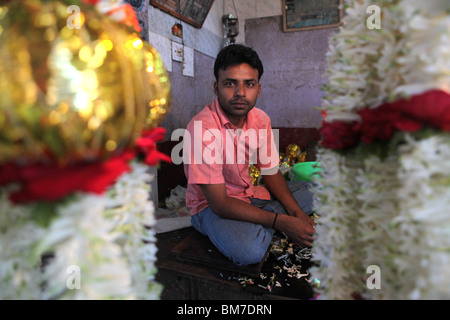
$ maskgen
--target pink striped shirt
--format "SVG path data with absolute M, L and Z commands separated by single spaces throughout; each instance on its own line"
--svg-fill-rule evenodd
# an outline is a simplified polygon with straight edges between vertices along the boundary
M 264 186 L 253 186 L 252 178 L 249 174 L 249 163 L 253 164 L 264 173 L 265 171 L 274 173 L 278 170 L 279 156 L 275 139 L 272 131 L 270 119 L 263 110 L 254 107 L 247 115 L 245 123 L 241 131 L 230 122 L 220 106 L 217 97 L 214 102 L 208 105 L 189 122 L 183 141 L 183 153 L 184 169 L 188 182 L 186 197 L 186 203 L 192 216 L 209 206 L 198 184 L 225 184 L 227 195 L 250 203 L 250 198 L 270 199 L 270 194 Z

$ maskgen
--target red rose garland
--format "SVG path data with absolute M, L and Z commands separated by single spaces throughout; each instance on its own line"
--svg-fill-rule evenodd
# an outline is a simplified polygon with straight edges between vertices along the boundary
M 450 131 L 450 94 L 441 90 L 432 90 L 421 94 L 415 95 L 408 99 L 401 99 L 391 103 L 385 103 L 375 109 L 365 108 L 357 111 L 361 118 L 361 122 L 348 122 L 336 121 L 330 123 L 326 122 L 326 114 L 324 114 L 324 121 L 320 130 L 322 137 L 321 146 L 332 149 L 343 149 L 355 147 L 360 141 L 366 144 L 370 144 L 376 141 L 389 140 L 396 131 L 416 132 L 424 126 L 429 126 L 446 131 Z
M 64 166 L 60 166 L 55 163 L 47 164 L 39 164 L 19 165 L 15 163 L 4 164 L 0 166 L 0 186 L 4 186 L 12 183 L 19 183 L 20 189 L 9 194 L 10 200 L 14 203 L 27 203 L 35 201 L 55 201 L 75 192 L 88 192 L 98 194 L 104 193 L 108 187 L 114 183 L 122 174 L 130 170 L 129 162 L 136 157 L 137 153 L 145 155 L 145 163 L 150 166 L 154 166 L 161 161 L 171 162 L 170 157 L 158 151 L 155 143 L 164 137 L 165 132 L 164 128 L 159 127 L 144 132 L 141 137 L 137 139 L 135 151 L 130 150 L 105 161 L 99 161 L 88 163 L 77 163 L 73 165 Z

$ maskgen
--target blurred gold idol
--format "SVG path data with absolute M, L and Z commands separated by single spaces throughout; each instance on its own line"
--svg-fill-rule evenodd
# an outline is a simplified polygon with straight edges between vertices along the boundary
M 7 162 L 25 163 L 30 162 L 45 162 L 47 158 L 63 163 L 105 159 L 132 146 L 142 130 L 156 127 L 167 113 L 171 103 L 171 91 L 169 78 L 159 55 L 154 48 L 125 26 L 111 20 L 91 7 L 80 2 L 78 7 L 63 1 L 22 0 L 12 2 L 0 7 L 0 165 Z

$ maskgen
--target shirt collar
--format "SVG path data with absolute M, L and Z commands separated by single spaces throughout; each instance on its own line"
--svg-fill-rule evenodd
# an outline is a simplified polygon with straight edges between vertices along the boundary
M 216 98 L 213 103 L 213 108 L 214 110 L 218 115 L 221 126 L 227 128 L 231 128 L 236 129 L 236 127 L 231 123 L 221 107 L 219 103 L 218 98 Z M 255 122 L 254 111 L 254 107 L 247 115 L 244 124 L 244 128 L 252 128 Z

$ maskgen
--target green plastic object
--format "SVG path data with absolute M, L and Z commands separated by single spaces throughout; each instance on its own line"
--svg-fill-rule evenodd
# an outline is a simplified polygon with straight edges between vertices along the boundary
M 295 164 L 292 168 L 293 176 L 294 174 L 294 179 L 300 181 L 315 181 L 313 180 L 317 178 L 319 179 L 321 178 L 319 172 L 324 170 L 320 167 L 320 162 L 302 162 Z

